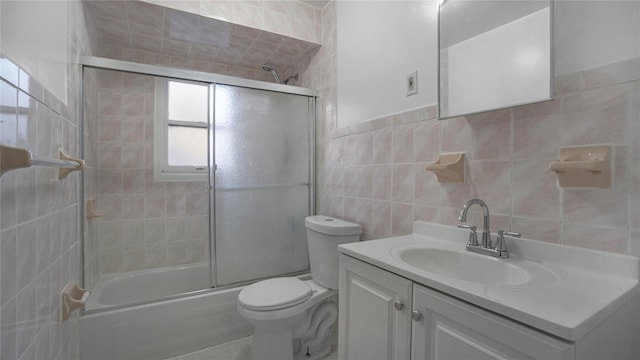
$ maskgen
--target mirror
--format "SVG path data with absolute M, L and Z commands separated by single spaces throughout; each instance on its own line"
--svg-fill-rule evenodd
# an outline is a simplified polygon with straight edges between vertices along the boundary
M 552 99 L 552 38 L 551 23 L 552 11 L 551 0 L 518 0 L 514 1 L 494 0 L 441 0 L 439 9 L 439 118 L 443 119 Z

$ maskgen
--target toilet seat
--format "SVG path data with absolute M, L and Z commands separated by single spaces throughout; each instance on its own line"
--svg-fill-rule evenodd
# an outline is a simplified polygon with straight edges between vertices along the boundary
M 257 311 L 270 311 L 288 308 L 297 305 L 306 301 L 311 297 L 313 291 L 309 285 L 297 278 L 289 277 L 277 278 L 261 281 L 248 286 L 240 292 L 238 299 L 241 306 L 247 309 Z

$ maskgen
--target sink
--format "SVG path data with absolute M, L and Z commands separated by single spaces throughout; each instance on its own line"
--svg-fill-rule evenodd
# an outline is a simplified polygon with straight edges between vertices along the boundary
M 482 255 L 450 250 L 430 248 L 409 247 L 391 250 L 393 256 L 411 266 L 437 275 L 475 283 L 502 285 L 519 285 L 529 282 L 530 278 L 529 272 L 520 266 L 514 264 L 509 260 L 502 260 Z

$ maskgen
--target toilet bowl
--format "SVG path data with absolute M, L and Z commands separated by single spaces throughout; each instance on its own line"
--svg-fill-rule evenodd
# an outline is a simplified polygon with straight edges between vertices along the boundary
M 310 360 L 320 359 L 331 351 L 331 334 L 337 318 L 338 258 L 337 245 L 344 243 L 358 241 L 361 230 L 359 225 L 327 216 L 310 216 L 305 219 L 310 260 L 311 280 L 304 281 L 293 277 L 286 277 L 264 280 L 248 286 L 239 293 L 237 311 L 255 327 L 251 360 L 299 360 L 303 359 Z

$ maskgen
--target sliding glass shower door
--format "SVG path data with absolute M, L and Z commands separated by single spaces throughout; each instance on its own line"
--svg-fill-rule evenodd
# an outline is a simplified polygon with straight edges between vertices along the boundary
M 212 275 L 217 286 L 243 282 L 302 271 L 309 268 L 304 218 L 311 213 L 312 205 L 313 153 L 312 120 L 315 115 L 315 101 L 312 97 L 215 84 L 215 105 L 214 150 L 215 172 L 212 199 L 215 210 L 214 245 L 215 257 Z
M 103 59 L 83 67 L 83 88 L 82 155 L 86 162 L 82 185 L 85 202 L 82 227 L 83 286 L 95 291 L 85 310 L 99 311 L 163 300 L 223 286 L 307 271 L 309 266 L 304 218 L 313 210 L 313 192 L 315 96 L 311 90 L 173 69 Z

